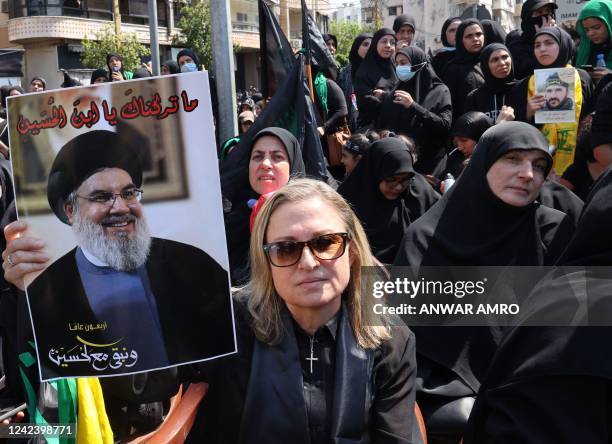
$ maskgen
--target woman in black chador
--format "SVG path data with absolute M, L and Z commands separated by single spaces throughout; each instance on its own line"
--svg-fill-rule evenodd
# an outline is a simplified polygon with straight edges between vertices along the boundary
M 395 265 L 406 266 L 532 266 L 553 264 L 558 258 L 572 235 L 574 225 L 568 217 L 561 212 L 538 204 L 536 198 L 552 165 L 547 143 L 543 136 L 536 128 L 521 122 L 507 122 L 490 128 L 481 137 L 468 165 L 455 184 L 434 207 L 410 226 L 400 246 Z M 419 382 L 417 397 L 428 427 L 433 432 L 440 431 L 437 413 L 442 406 L 463 414 L 455 423 L 455 433 L 461 435 L 472 402 L 498 345 L 501 332 L 497 327 L 419 327 L 413 329 L 417 337 L 417 353 Z
M 446 144 L 452 121 L 452 110 L 450 90 L 438 77 L 433 70 L 425 53 L 419 47 L 404 47 L 397 52 L 395 56 L 397 75 L 400 81 L 394 90 L 383 101 L 376 123 L 376 129 L 387 129 L 404 134 L 414 139 L 418 150 L 418 161 L 415 166 L 417 171 L 423 173 L 430 173 L 445 153 Z
M 442 73 L 442 79 L 449 88 L 452 96 L 453 116 L 454 118 L 462 114 L 467 96 L 472 91 L 486 82 L 479 63 L 479 56 L 486 43 L 485 42 L 484 32 L 479 21 L 475 19 L 469 19 L 462 22 L 457 30 L 456 39 L 456 48 L 455 57 L 447 64 Z
M 498 43 L 493 43 L 486 46 L 480 55 L 480 66 L 485 79 L 485 83 L 474 91 L 470 92 L 465 103 L 464 112 L 477 111 L 484 113 L 495 122 L 499 119 L 509 121 L 514 120 L 514 110 L 509 107 L 509 96 L 512 89 L 517 82 L 514 77 L 513 62 L 510 52 L 505 45 Z
M 612 403 L 612 360 L 609 353 L 602 352 L 612 341 L 611 318 L 612 273 L 609 266 L 612 262 L 612 235 L 607 223 L 612 219 L 612 170 L 608 170 L 596 183 L 586 202 L 574 236 L 557 264 L 573 268 L 559 268 L 546 279 L 521 307 L 523 323 L 506 334 L 483 382 L 470 417 L 464 440 L 465 444 L 522 443 L 611 443 Z M 557 323 L 557 327 L 525 327 L 544 319 Z
M 363 225 L 376 258 L 383 263 L 393 263 L 399 243 L 410 224 L 423 214 L 438 200 L 438 196 L 427 182 L 424 177 L 414 171 L 411 154 L 403 141 L 393 136 L 374 142 L 351 174 L 339 188 L 339 193 L 350 202 Z
M 367 53 L 356 74 L 354 86 L 359 112 L 358 127 L 371 126 L 375 122 L 381 103 L 396 85 L 398 81 L 396 74 L 393 57 L 395 52 L 396 42 L 395 33 L 392 29 L 382 28 L 375 33 Z
M 456 32 L 461 20 L 459 17 L 449 17 L 444 23 L 441 30 L 441 41 L 443 46 L 431 60 L 432 67 L 436 73 L 440 76 L 446 64 L 454 57 L 456 49 L 455 45 L 456 41 Z

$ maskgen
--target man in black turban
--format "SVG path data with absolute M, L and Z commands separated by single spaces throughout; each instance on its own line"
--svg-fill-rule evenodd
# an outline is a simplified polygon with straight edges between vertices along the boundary
M 146 150 L 146 139 L 135 131 L 126 129 L 120 132 L 94 131 L 79 135 L 62 147 L 52 165 L 48 180 L 47 197 L 52 210 L 61 221 L 71 226 L 78 246 L 50 265 L 27 289 L 43 380 L 64 376 L 90 376 L 129 373 L 173 366 L 232 352 L 234 347 L 230 302 L 228 273 L 204 251 L 189 245 L 150 237 L 140 199 L 143 194 L 143 154 Z M 72 360 L 67 350 L 75 346 L 75 337 L 81 347 L 86 343 L 89 357 L 106 352 L 110 343 L 130 357 L 121 362 L 114 357 L 102 362 L 96 358 Z M 79 326 L 104 325 L 104 328 L 83 330 Z

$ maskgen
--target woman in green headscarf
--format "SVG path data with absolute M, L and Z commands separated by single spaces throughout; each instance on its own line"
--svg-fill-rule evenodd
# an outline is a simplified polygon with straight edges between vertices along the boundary
M 580 13 L 576 24 L 576 28 L 581 37 L 580 44 L 578 50 L 576 66 L 591 65 L 595 68 L 588 72 L 595 83 L 607 74 L 612 73 L 612 1 L 608 0 L 590 0 L 583 8 Z M 596 68 L 598 58 L 599 54 L 603 54 L 603 58 L 606 64 L 606 68 Z

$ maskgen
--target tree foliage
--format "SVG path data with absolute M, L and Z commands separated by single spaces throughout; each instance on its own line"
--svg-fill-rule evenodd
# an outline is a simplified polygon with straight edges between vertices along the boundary
M 204 65 L 206 69 L 212 68 L 212 48 L 211 35 L 212 31 L 211 27 L 209 2 L 200 1 L 193 4 L 183 6 L 180 10 L 180 18 L 177 25 L 181 29 L 181 33 L 174 38 L 174 44 L 190 48 L 195 52 L 199 59 L 200 63 Z
M 179 14 L 178 26 L 181 30 L 180 34 L 174 36 L 173 41 L 174 45 L 190 48 L 195 52 L 200 62 L 207 70 L 212 69 L 213 64 L 212 55 L 212 30 L 210 18 L 210 7 L 208 1 L 198 1 L 190 5 L 188 4 L 181 7 Z M 234 53 L 240 52 L 240 45 L 233 43 L 233 49 Z
M 94 34 L 95 38 L 91 39 L 85 38 L 82 42 L 84 49 L 81 60 L 86 67 L 94 69 L 106 67 L 106 55 L 111 52 L 119 53 L 123 59 L 123 69 L 130 71 L 134 71 L 141 66 L 141 57 L 150 56 L 150 49 L 138 41 L 136 34 L 129 34 L 123 33 L 118 37 L 111 26 L 109 26 Z
M 330 33 L 336 36 L 338 40 L 338 46 L 335 58 L 338 63 L 342 66 L 348 65 L 348 58 L 354 39 L 360 34 L 367 31 L 366 29 L 356 22 L 343 21 L 341 22 L 331 22 L 330 27 Z

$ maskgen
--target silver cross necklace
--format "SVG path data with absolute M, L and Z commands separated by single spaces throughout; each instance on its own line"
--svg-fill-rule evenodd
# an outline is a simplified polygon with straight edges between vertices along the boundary
M 318 360 L 318 358 L 314 357 L 314 337 L 310 337 L 310 357 L 307 357 L 306 360 L 310 361 L 310 373 L 313 374 L 313 362 Z

